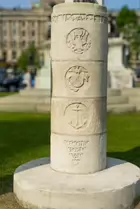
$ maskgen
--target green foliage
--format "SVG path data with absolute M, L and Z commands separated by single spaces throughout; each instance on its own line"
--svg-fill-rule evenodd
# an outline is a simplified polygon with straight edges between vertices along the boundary
M 135 27 L 133 26 L 135 25 L 129 25 L 129 28 L 128 26 L 124 28 L 124 37 L 127 41 L 128 40 L 129 43 L 132 51 L 140 52 L 140 27 L 139 25 Z
M 117 24 L 121 32 L 122 30 L 123 32 L 124 27 L 127 25 L 134 25 L 134 26 L 138 24 L 138 18 L 134 10 L 128 10 L 130 9 L 126 6 L 124 6 L 120 12 L 117 18 Z
M 131 51 L 136 52 L 140 52 L 140 26 L 138 22 L 138 17 L 135 11 L 133 10 L 128 10 L 130 9 L 126 6 L 124 7 L 123 7 L 119 14 L 117 18 L 117 24 L 119 28 L 120 32 L 124 33 L 123 34 L 124 40 L 125 38 L 128 42 L 130 46 Z
M 18 64 L 19 68 L 23 71 L 26 71 L 29 66 L 31 65 L 35 67 L 35 68 L 39 68 L 40 66 L 40 61 L 38 52 L 35 46 L 33 45 L 35 44 L 31 44 L 26 50 L 24 50 L 18 60 Z

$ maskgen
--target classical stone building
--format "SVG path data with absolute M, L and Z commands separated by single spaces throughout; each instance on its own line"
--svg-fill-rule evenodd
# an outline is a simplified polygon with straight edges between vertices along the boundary
M 51 16 L 52 8 L 55 3 L 55 2 L 50 1 L 46 0 L 40 0 L 39 4 L 38 2 L 33 4 L 31 9 L 22 9 L 18 8 L 10 9 L 5 9 L 1 8 L 0 11 L 0 59 L 4 60 L 8 62 L 16 62 L 22 51 L 28 47 L 30 43 L 34 43 L 37 48 L 39 46 L 50 36 L 49 31 Z
M 45 41 L 50 38 L 50 34 L 51 18 L 52 8 L 56 3 L 60 3 L 64 1 L 62 0 L 37 0 L 40 2 L 36 3 L 33 3 L 31 9 L 22 9 L 18 8 L 8 9 L 0 8 L 0 60 L 4 60 L 8 62 L 16 62 L 22 51 L 27 48 L 30 44 L 30 43 L 34 43 L 37 48 L 40 48 Z M 119 35 L 117 30 L 116 29 L 115 24 L 116 26 L 116 18 L 119 12 L 111 11 L 109 13 L 109 37 L 113 37 Z M 43 60 L 43 53 L 40 58 Z M 140 16 L 140 12 L 136 13 Z M 41 51 L 39 52 L 42 53 Z

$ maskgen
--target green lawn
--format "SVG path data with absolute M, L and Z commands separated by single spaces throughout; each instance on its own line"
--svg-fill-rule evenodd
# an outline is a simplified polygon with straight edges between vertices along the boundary
M 17 93 L 4 92 L 0 92 L 0 97 L 10 96 L 15 94 Z
M 26 114 L 4 113 L 0 113 L 0 172 L 0 193 L 6 192 L 10 185 L 12 180 L 13 173 L 18 166 L 33 159 L 49 156 L 50 152 L 50 115 L 34 114 Z M 128 115 L 108 115 L 108 155 L 114 157 L 127 160 L 136 164 L 140 166 L 140 114 L 132 114 Z

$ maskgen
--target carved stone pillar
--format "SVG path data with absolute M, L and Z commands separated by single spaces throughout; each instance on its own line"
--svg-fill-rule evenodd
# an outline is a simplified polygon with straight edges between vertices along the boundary
M 108 32 L 107 16 L 106 9 L 96 4 L 89 4 L 85 6 L 84 4 L 74 3 L 76 4 L 64 4 L 60 6 L 59 5 L 54 8 L 52 16 L 52 36 L 51 40 L 52 72 L 52 96 L 51 119 L 51 165 L 54 170 L 71 173 L 93 173 L 102 170 L 106 167 L 106 112 L 107 78 L 107 52 L 108 44 L 107 40 Z

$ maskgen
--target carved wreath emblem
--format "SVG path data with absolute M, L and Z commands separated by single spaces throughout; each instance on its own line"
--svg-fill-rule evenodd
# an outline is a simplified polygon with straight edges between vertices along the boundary
M 88 72 L 84 67 L 80 66 L 72 66 L 72 67 L 67 70 L 69 71 L 67 71 L 65 76 L 66 84 L 72 91 L 77 92 L 79 91 L 82 86 L 84 86 L 85 83 L 89 81 L 89 77 Z

